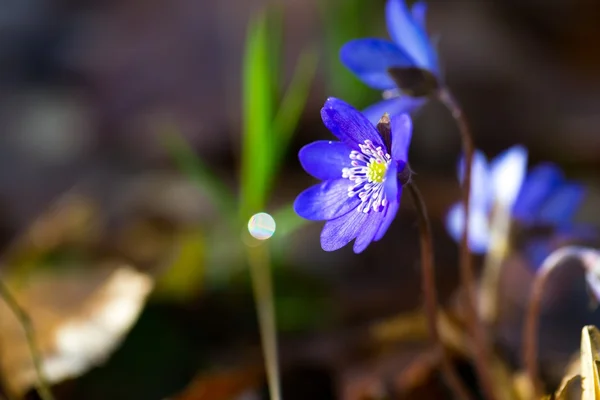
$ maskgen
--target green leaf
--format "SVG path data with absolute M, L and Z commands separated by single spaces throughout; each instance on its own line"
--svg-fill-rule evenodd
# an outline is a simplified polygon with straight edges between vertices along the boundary
M 262 13 L 250 21 L 243 64 L 243 130 L 241 167 L 240 216 L 242 221 L 246 220 L 253 214 L 261 210 L 265 205 L 268 186 L 271 176 L 274 172 L 273 166 L 272 115 L 272 88 L 270 79 L 270 61 L 268 47 L 268 31 L 265 17 Z
M 318 58 L 316 48 L 310 48 L 301 53 L 290 84 L 282 100 L 274 120 L 273 127 L 276 145 L 275 152 L 277 156 L 275 167 L 277 167 L 288 146 L 302 114 L 310 91 L 310 87 L 314 77 L 316 70 Z
M 208 197 L 210 202 L 215 206 L 223 217 L 233 223 L 233 218 L 236 212 L 236 202 L 232 192 L 221 181 L 201 160 L 181 135 L 175 129 L 171 128 L 161 132 L 161 139 L 163 144 L 179 168 L 189 179 L 193 180 Z

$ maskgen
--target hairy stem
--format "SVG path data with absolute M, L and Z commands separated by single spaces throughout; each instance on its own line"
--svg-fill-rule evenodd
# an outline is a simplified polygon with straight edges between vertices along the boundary
M 446 348 L 441 341 L 437 324 L 437 308 L 438 302 L 436 292 L 434 263 L 433 242 L 430 224 L 425 204 L 420 192 L 414 183 L 410 182 L 405 185 L 408 189 L 414 203 L 417 212 L 420 237 L 422 273 L 422 288 L 425 300 L 425 309 L 427 320 L 429 333 L 436 347 L 438 347 L 442 354 L 441 366 L 444 378 L 457 399 L 472 399 L 471 395 L 464 385 L 456 371 Z
M 473 267 L 473 262 L 468 243 L 470 219 L 470 198 L 472 162 L 474 151 L 473 138 L 467 121 L 461 108 L 448 89 L 444 88 L 439 91 L 439 99 L 448 109 L 458 125 L 463 149 L 465 163 L 462 187 L 462 201 L 464 208 L 464 228 L 462 235 L 460 249 L 460 271 L 461 281 L 467 300 L 467 322 L 474 340 L 474 362 L 482 391 L 488 400 L 496 400 L 492 377 L 488 368 L 489 363 L 488 348 L 486 341 L 484 327 L 478 314 L 476 282 Z
M 0 295 L 16 318 L 24 331 L 25 336 L 31 355 L 33 365 L 38 378 L 37 386 L 37 390 L 41 399 L 44 400 L 54 400 L 51 390 L 43 371 L 41 354 L 37 344 L 33 325 L 29 316 L 19 304 L 2 280 L 0 280 Z
M 523 335 L 522 361 L 525 367 L 528 378 L 534 392 L 536 398 L 540 398 L 542 394 L 542 389 L 539 377 L 538 364 L 538 332 L 541 307 L 543 299 L 544 290 L 552 271 L 556 269 L 563 260 L 572 257 L 578 257 L 583 261 L 581 264 L 587 272 L 587 265 L 585 261 L 585 255 L 589 250 L 580 247 L 572 246 L 568 246 L 555 251 L 545 259 L 535 276 L 533 283 L 525 319 Z
M 254 295 L 258 317 L 261 340 L 269 390 L 271 400 L 281 400 L 281 392 L 279 380 L 279 369 L 274 301 L 273 288 L 271 276 L 269 251 L 267 243 L 255 242 L 252 246 L 247 248 L 247 253 Z

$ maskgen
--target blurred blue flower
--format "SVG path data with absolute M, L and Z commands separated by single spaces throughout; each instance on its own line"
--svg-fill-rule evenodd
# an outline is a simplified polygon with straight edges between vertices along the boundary
M 566 181 L 560 169 L 554 165 L 547 163 L 536 166 L 526 177 L 527 153 L 523 147 L 515 146 L 502 153 L 488 165 L 486 157 L 478 150 L 473 157 L 470 207 L 469 246 L 474 253 L 484 253 L 488 250 L 490 238 L 490 216 L 496 204 L 510 210 L 512 218 L 524 226 L 542 225 L 564 229 L 568 225 L 583 199 L 584 191 L 583 186 Z M 456 241 L 460 241 L 465 222 L 463 205 L 459 202 L 450 209 L 446 219 L 447 230 Z M 538 248 L 533 252 L 537 254 L 536 259 L 542 258 L 549 243 L 538 243 Z M 459 166 L 459 176 L 462 180 L 464 164 L 462 160 Z
M 426 102 L 426 97 L 413 97 L 402 92 L 389 72 L 389 68 L 402 67 L 412 67 L 427 71 L 436 79 L 440 80 L 440 70 L 436 53 L 425 31 L 426 5 L 423 1 L 416 2 L 410 11 L 404 0 L 388 0 L 386 4 L 386 18 L 388 31 L 393 41 L 374 38 L 356 39 L 347 43 L 341 48 L 340 57 L 343 64 L 368 86 L 384 91 L 384 100 L 369 107 L 363 111 L 372 123 L 376 123 L 385 112 L 395 115 L 414 111 Z
M 356 254 L 364 251 L 369 244 L 382 238 L 393 220 L 398 210 L 402 187 L 398 179 L 398 174 L 410 172 L 407 165 L 407 155 L 412 133 L 412 123 L 410 117 L 405 114 L 390 118 L 391 137 L 384 139 L 376 127 L 362 113 L 343 101 L 335 98 L 329 98 L 321 111 L 322 120 L 327 127 L 340 141 L 317 141 L 303 147 L 299 153 L 299 159 L 304 169 L 310 174 L 323 182 L 307 189 L 296 198 L 294 208 L 297 214 L 306 219 L 327 221 L 321 233 L 321 246 L 326 251 L 335 251 L 355 239 L 353 249 Z
M 578 224 L 564 224 L 566 225 L 557 226 L 555 230 L 546 236 L 532 235 L 532 237 L 528 237 L 524 244 L 520 249 L 534 269 L 539 268 L 547 257 L 554 251 L 565 246 L 578 244 L 593 245 L 598 243 L 598 235 L 596 227 Z

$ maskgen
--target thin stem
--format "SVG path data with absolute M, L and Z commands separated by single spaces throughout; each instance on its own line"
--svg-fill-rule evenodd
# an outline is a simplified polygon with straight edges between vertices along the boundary
M 3 299 L 22 327 L 25 334 L 26 339 L 31 355 L 34 368 L 38 378 L 37 390 L 42 400 L 54 400 L 51 390 L 43 371 L 41 354 L 37 344 L 33 325 L 29 316 L 19 304 L 2 280 L 0 280 L 0 295 Z
M 265 362 L 269 391 L 271 400 L 281 400 L 281 392 L 279 380 L 279 370 L 274 302 L 273 287 L 270 272 L 270 261 L 268 245 L 265 243 L 254 243 L 252 247 L 248 247 L 248 260 L 250 268 L 251 277 L 257 312 L 263 353 Z
M 442 373 L 446 382 L 455 395 L 457 399 L 472 399 L 472 397 L 460 379 L 453 365 L 447 349 L 441 342 L 437 324 L 437 306 L 438 302 L 436 292 L 434 263 L 433 242 L 430 224 L 425 204 L 420 192 L 414 183 L 410 182 L 405 185 L 408 189 L 414 202 L 418 217 L 420 237 L 422 273 L 422 288 L 425 299 L 425 308 L 429 333 L 435 345 L 441 352 L 442 358 L 441 363 L 442 369 Z
M 444 88 L 439 91 L 439 99 L 448 109 L 458 125 L 461 139 L 465 162 L 462 190 L 462 200 L 464 207 L 464 228 L 462 234 L 460 250 L 460 268 L 461 282 L 467 298 L 467 322 L 474 340 L 474 361 L 482 391 L 488 400 L 496 400 L 492 378 L 488 367 L 488 348 L 485 337 L 485 332 L 477 311 L 477 297 L 475 275 L 473 269 L 473 262 L 468 243 L 470 219 L 470 199 L 472 162 L 474 151 L 473 139 L 467 121 L 461 108 L 448 89 Z
M 549 279 L 551 272 L 555 270 L 565 258 L 574 257 L 578 257 L 583 261 L 581 264 L 587 272 L 587 265 L 585 262 L 585 255 L 589 250 L 580 247 L 572 246 L 567 246 L 559 249 L 555 251 L 546 258 L 535 276 L 528 305 L 523 333 L 522 361 L 525 367 L 528 378 L 534 392 L 535 398 L 539 398 L 542 394 L 542 390 L 539 378 L 538 363 L 538 337 L 539 321 L 541 308 L 545 286 Z

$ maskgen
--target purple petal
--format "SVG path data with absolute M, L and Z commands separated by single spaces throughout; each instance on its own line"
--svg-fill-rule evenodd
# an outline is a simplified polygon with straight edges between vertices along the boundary
M 569 223 L 559 225 L 555 227 L 555 235 L 562 241 L 592 242 L 597 241 L 599 237 L 597 230 L 591 225 L 577 224 L 573 224 L 570 220 Z
M 542 222 L 557 224 L 569 223 L 573 216 L 579 207 L 584 197 L 585 191 L 581 185 L 573 184 L 566 184 L 552 194 L 539 211 L 538 218 Z
M 408 114 L 402 114 L 391 117 L 392 143 L 391 155 L 393 160 L 407 162 L 408 158 L 408 151 L 412 135 L 412 120 Z
M 385 211 L 385 215 L 383 220 L 373 240 L 376 241 L 380 240 L 385 234 L 396 216 L 397 212 L 399 208 L 400 202 L 396 200 L 397 201 L 391 201 Z M 398 191 L 398 196 L 399 198 L 402 190 L 401 186 Z
M 340 56 L 341 62 L 366 84 L 376 89 L 382 90 L 395 88 L 396 84 L 387 72 L 390 67 L 399 67 L 410 66 L 414 64 L 410 58 L 394 43 L 386 40 L 371 38 L 353 40 L 345 44 L 340 51 Z
M 519 193 L 526 175 L 527 163 L 527 150 L 521 146 L 514 146 L 504 152 L 495 158 L 490 166 L 490 171 L 494 196 L 494 200 L 499 203 L 507 209 L 511 209 Z
M 357 149 L 359 144 L 363 144 L 367 140 L 371 140 L 376 147 L 380 146 L 387 151 L 386 147 L 383 143 L 381 137 L 373 124 L 359 111 L 342 100 L 330 97 L 325 103 L 321 111 L 322 120 L 327 128 L 342 141 L 351 147 Z
M 550 237 L 536 238 L 528 239 L 524 248 L 524 252 L 529 262 L 535 270 L 539 269 L 545 259 L 556 249 L 563 246 L 564 243 L 573 242 L 583 243 L 596 241 L 598 237 L 596 229 L 591 226 L 579 225 L 561 225 L 556 228 L 554 232 Z M 586 253 L 586 255 L 593 255 L 593 253 Z
M 475 150 L 473 157 L 471 175 L 471 184 L 470 203 L 474 206 L 487 209 L 492 206 L 492 197 L 493 195 L 489 169 L 486 156 L 481 151 Z M 458 167 L 458 171 L 459 181 L 462 183 L 464 175 L 464 157 L 461 157 Z
M 352 167 L 349 156 L 352 150 L 344 143 L 332 141 L 316 141 L 305 146 L 300 150 L 299 155 L 300 162 L 304 170 L 316 178 L 323 180 L 341 179 L 342 175 L 342 169 L 346 167 Z
M 364 213 L 364 212 L 352 211 L 338 218 L 328 221 L 325 225 L 321 233 L 321 247 L 326 251 L 334 251 L 339 249 L 347 244 L 357 236 L 366 220 L 371 217 L 370 214 Z
M 376 241 L 381 239 L 389 227 L 397 212 L 399 206 L 399 202 L 403 186 L 399 185 L 397 175 L 399 171 L 406 167 L 406 163 L 402 162 L 396 163 L 397 162 L 392 162 L 386 173 L 384 191 L 388 204 L 386 208 L 379 228 L 371 239 Z
M 421 107 L 427 102 L 427 98 L 423 97 L 418 98 L 402 95 L 402 96 L 389 99 L 376 103 L 363 110 L 363 114 L 374 124 L 376 124 L 386 111 L 391 116 L 392 116 L 404 113 L 410 113 L 414 112 Z
M 426 20 L 427 4 L 423 1 L 418 1 L 412 6 L 411 10 L 411 14 L 413 19 L 418 26 L 425 32 L 426 30 Z
M 437 67 L 434 62 L 433 52 L 427 36 L 425 32 L 413 19 L 406 5 L 404 0 L 388 0 L 386 6 L 386 15 L 388 31 L 393 40 L 413 59 L 417 66 L 428 69 L 437 73 Z
M 351 183 L 348 179 L 339 179 L 337 180 L 327 181 L 311 187 L 299 194 L 294 203 L 294 209 L 297 214 L 305 219 L 314 220 L 328 220 L 337 218 L 346 214 L 357 207 L 360 202 L 358 196 L 348 197 L 348 189 Z
M 471 207 L 471 211 L 469 217 L 469 236 L 468 244 L 472 252 L 479 254 L 485 253 L 489 247 L 490 235 L 487 211 L 481 208 Z M 462 203 L 456 203 L 450 210 L 446 218 L 446 227 L 449 234 L 457 243 L 461 242 L 463 232 L 465 225 L 465 215 Z
M 554 248 L 552 241 L 546 238 L 540 239 L 530 239 L 525 246 L 524 250 L 523 250 L 529 263 L 532 265 L 534 270 L 539 269 L 543 262 L 550 254 Z
M 369 217 L 363 224 L 358 234 L 355 242 L 353 248 L 354 253 L 358 254 L 365 250 L 368 246 L 374 239 L 385 217 L 385 213 L 388 207 L 386 207 L 386 210 L 382 210 L 381 212 L 376 212 L 372 211 L 369 213 Z
M 392 161 L 389 166 L 385 176 L 384 187 L 384 192 L 386 199 L 390 202 L 398 199 L 398 189 L 399 187 L 397 175 L 400 167 L 402 170 L 407 164 L 403 162 L 399 163 Z
M 563 177 L 561 171 L 554 164 L 543 164 L 534 168 L 527 176 L 515 203 L 512 212 L 514 217 L 523 221 L 531 221 L 554 190 L 560 186 L 563 181 Z

